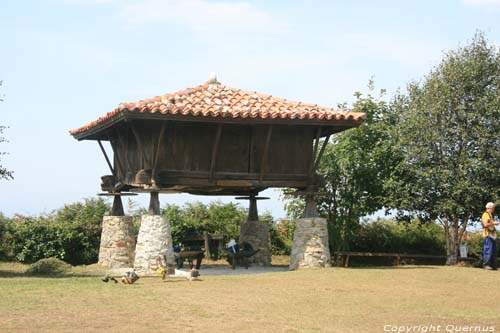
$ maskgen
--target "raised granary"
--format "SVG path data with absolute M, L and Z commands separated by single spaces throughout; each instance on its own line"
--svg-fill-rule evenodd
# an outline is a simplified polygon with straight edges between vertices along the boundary
M 69 133 L 79 140 L 98 140 L 112 174 L 102 177 L 102 190 L 110 193 L 133 192 L 151 192 L 150 215 L 159 215 L 158 193 L 169 193 L 182 192 L 204 195 L 226 195 L 256 197 L 260 191 L 273 187 L 286 187 L 313 194 L 321 182 L 315 171 L 330 135 L 360 125 L 364 118 L 364 114 L 288 100 L 254 92 L 229 87 L 212 78 L 204 85 L 131 103 L 121 103 L 117 108 L 98 119 Z M 109 141 L 113 150 L 113 157 L 109 157 L 100 142 Z

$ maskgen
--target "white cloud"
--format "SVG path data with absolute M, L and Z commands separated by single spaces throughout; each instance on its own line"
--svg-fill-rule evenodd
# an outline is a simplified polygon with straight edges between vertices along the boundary
M 270 14 L 257 8 L 251 4 L 246 2 L 227 1 L 187 0 L 139 0 L 125 3 L 120 10 L 120 16 L 129 23 L 141 24 L 154 21 L 178 22 L 186 24 L 190 28 L 198 32 L 203 32 L 209 34 L 218 30 L 223 30 L 230 33 L 232 31 L 244 31 L 265 30 L 271 28 L 278 28 Z

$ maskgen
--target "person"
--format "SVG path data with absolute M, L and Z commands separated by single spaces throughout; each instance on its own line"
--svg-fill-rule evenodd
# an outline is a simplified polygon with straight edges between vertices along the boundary
M 495 204 L 489 201 L 486 206 L 486 210 L 482 216 L 483 233 L 482 235 L 484 240 L 483 255 L 483 268 L 489 270 L 498 270 L 498 249 L 496 240 L 497 236 L 496 232 L 495 225 L 499 225 L 499 222 L 493 219 L 493 213 L 495 209 Z

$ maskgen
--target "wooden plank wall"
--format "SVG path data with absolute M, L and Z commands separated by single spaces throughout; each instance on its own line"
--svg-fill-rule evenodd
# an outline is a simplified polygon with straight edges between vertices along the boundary
M 210 172 L 217 133 L 218 124 L 212 123 L 166 122 L 163 138 L 158 149 L 158 142 L 163 122 L 155 120 L 135 120 L 131 123 L 123 123 L 109 133 L 114 151 L 114 163 L 117 177 L 130 185 L 137 171 L 141 169 L 153 169 L 156 151 L 160 151 L 157 160 L 157 170 L 163 172 L 170 170 L 179 172 L 205 174 Z M 215 176 L 218 172 L 241 173 L 257 175 L 261 173 L 262 161 L 270 125 L 233 125 L 223 124 L 215 164 Z M 264 177 L 272 179 L 272 174 L 280 174 L 307 175 L 310 166 L 316 126 L 273 125 L 265 168 Z M 139 138 L 140 144 L 134 134 L 134 128 Z M 142 147 L 142 154 L 139 148 L 139 143 Z

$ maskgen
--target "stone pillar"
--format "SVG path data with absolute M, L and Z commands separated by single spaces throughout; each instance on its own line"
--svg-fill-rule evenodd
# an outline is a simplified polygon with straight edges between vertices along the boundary
M 330 267 L 331 258 L 329 248 L 327 223 L 326 219 L 317 217 L 308 217 L 304 218 L 301 218 L 296 221 L 296 226 L 294 234 L 291 255 L 290 270 L 295 270 L 301 268 L 311 268 Z
M 133 266 L 135 242 L 133 229 L 132 216 L 103 216 L 102 229 L 98 263 L 106 267 L 113 268 L 124 268 Z
M 171 228 L 169 222 L 164 216 L 158 215 L 143 215 L 141 219 L 141 224 L 138 236 L 135 254 L 134 269 L 138 275 L 155 275 L 157 268 L 157 259 L 159 255 L 166 255 L 168 263 L 174 263 L 174 259 L 173 244 L 171 234 Z
M 268 223 L 259 221 L 258 219 L 257 200 L 269 199 L 267 198 L 257 196 L 258 193 L 253 193 L 246 197 L 239 197 L 236 199 L 244 199 L 249 200 L 249 210 L 247 220 L 241 223 L 240 224 L 240 234 L 239 241 L 240 247 L 243 242 L 249 242 L 255 250 L 260 250 L 256 254 L 248 259 L 248 262 L 263 266 L 271 266 L 270 236 Z
M 243 242 L 247 242 L 251 244 L 254 250 L 260 250 L 255 255 L 249 258 L 249 263 L 253 263 L 262 266 L 271 266 L 270 238 L 269 227 L 266 222 L 258 221 L 245 221 L 240 224 L 240 234 L 239 241 L 240 247 Z

